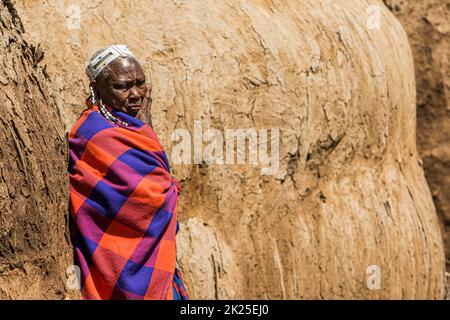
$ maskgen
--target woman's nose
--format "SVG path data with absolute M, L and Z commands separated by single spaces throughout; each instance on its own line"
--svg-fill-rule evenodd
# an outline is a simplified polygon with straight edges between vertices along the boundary
M 130 90 L 128 98 L 129 100 L 134 101 L 134 102 L 139 100 L 140 99 L 140 95 L 137 87 L 135 86 L 133 86 Z

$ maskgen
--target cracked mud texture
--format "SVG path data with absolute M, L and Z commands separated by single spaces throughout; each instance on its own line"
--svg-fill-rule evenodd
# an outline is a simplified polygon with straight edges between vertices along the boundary
M 0 52 L 1 71 L 0 76 L 0 139 L 1 143 L 0 158 L 0 299 L 61 299 L 67 297 L 65 286 L 65 270 L 71 262 L 71 250 L 66 227 L 67 184 L 64 178 L 66 153 L 65 144 L 64 127 L 57 111 L 55 100 L 51 92 L 47 87 L 48 80 L 44 70 L 39 63 L 43 57 L 40 48 L 23 40 L 23 27 L 11 1 L 0 1 Z
M 416 78 L 417 96 L 417 139 L 419 154 L 423 160 L 426 177 L 429 184 L 442 227 L 447 259 L 447 271 L 450 272 L 450 141 L 450 76 L 449 54 L 450 50 L 450 22 L 449 18 L 450 6 L 450 0 L 430 0 L 414 1 L 392 0 L 385 2 L 401 22 L 408 34 L 414 57 Z
M 416 147 L 416 100 L 413 59 L 406 34 L 400 23 L 381 1 L 306 1 L 298 2 L 248 1 L 238 4 L 234 1 L 43 1 L 20 0 L 16 4 L 26 30 L 25 38 L 41 42 L 46 54 L 47 70 L 54 83 L 58 107 L 68 129 L 84 108 L 83 101 L 88 94 L 84 68 L 88 58 L 99 48 L 112 43 L 127 43 L 143 63 L 151 77 L 154 101 L 152 111 L 154 128 L 169 155 L 174 142 L 169 139 L 174 129 L 188 128 L 193 135 L 194 121 L 201 118 L 203 129 L 271 128 L 280 128 L 280 168 L 276 175 L 261 176 L 260 165 L 174 164 L 174 175 L 183 185 L 179 211 L 181 229 L 178 238 L 178 251 L 182 272 L 192 298 L 260 298 L 267 299 L 324 298 L 444 298 L 444 249 L 437 216 Z M 378 30 L 367 28 L 367 7 L 380 5 L 384 27 Z M 381 290 L 367 289 L 367 267 L 378 264 L 381 271 Z M 77 10 L 74 4 L 80 8 L 80 26 L 77 30 Z M 52 16 L 51 23 L 38 17 Z

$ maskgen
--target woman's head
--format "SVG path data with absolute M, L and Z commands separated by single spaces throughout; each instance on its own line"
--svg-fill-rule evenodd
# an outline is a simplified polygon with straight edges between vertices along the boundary
M 135 117 L 142 107 L 144 98 L 148 90 L 151 90 L 146 83 L 145 75 L 139 62 L 128 50 L 126 46 L 112 46 L 98 51 L 93 56 L 86 70 L 86 72 L 90 79 L 90 84 L 97 100 L 101 99 L 103 103 Z

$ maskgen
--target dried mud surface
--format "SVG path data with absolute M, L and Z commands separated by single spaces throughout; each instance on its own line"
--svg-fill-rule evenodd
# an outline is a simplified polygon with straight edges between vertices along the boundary
M 450 6 L 450 0 L 430 0 L 414 1 L 392 0 L 385 2 L 402 23 L 408 35 L 414 57 L 417 93 L 417 139 L 419 154 L 423 160 L 426 177 L 430 186 L 436 209 L 440 219 L 445 246 L 447 260 L 447 271 L 450 272 L 450 141 L 450 66 L 449 62 L 450 42 L 450 22 L 449 18 Z
M 0 1 L 0 8 L 0 62 L 1 66 L 0 79 L 0 139 L 1 143 L 0 156 L 0 299 L 60 299 L 75 295 L 67 295 L 65 285 L 65 270 L 71 263 L 71 248 L 68 238 L 66 226 L 67 184 L 64 176 L 66 155 L 64 127 L 56 108 L 55 98 L 47 86 L 48 78 L 45 71 L 39 63 L 42 58 L 41 49 L 23 40 L 23 27 L 11 1 Z

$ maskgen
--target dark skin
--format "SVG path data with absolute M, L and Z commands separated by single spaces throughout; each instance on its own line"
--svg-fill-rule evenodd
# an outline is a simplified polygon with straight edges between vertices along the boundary
M 145 75 L 139 62 L 133 57 L 128 57 L 115 60 L 108 65 L 108 76 L 104 79 L 98 79 L 91 82 L 91 85 L 94 89 L 96 96 L 105 104 L 140 120 L 151 124 L 150 108 L 152 99 L 150 95 L 152 90 L 150 86 L 146 84 L 146 80 Z

